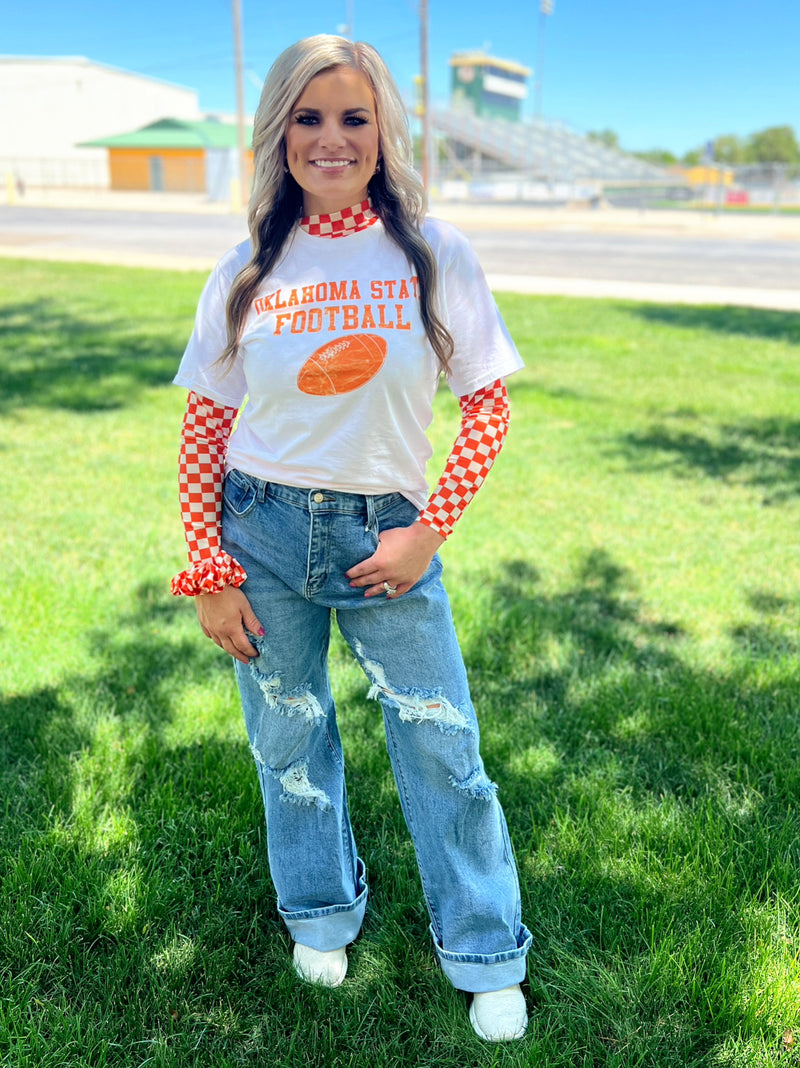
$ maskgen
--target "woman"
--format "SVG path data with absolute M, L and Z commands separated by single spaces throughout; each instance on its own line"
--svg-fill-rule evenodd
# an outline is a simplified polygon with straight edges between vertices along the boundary
M 175 381 L 190 391 L 181 439 L 181 499 L 191 567 L 173 580 L 173 592 L 194 595 L 203 632 L 234 658 L 244 715 L 266 808 L 269 861 L 280 913 L 294 941 L 293 963 L 302 979 L 332 987 L 344 980 L 347 946 L 359 934 L 368 894 L 348 815 L 342 753 L 326 669 L 331 610 L 382 706 L 390 757 L 421 873 L 435 949 L 445 973 L 457 988 L 473 993 L 469 1016 L 478 1035 L 494 1042 L 522 1037 L 528 1020 L 520 987 L 531 936 L 521 922 L 519 887 L 504 817 L 479 755 L 478 730 L 436 554 L 494 460 L 506 433 L 508 410 L 503 377 L 522 366 L 472 251 L 457 230 L 423 216 L 424 194 L 410 163 L 410 141 L 403 103 L 381 58 L 370 46 L 323 34 L 296 43 L 279 57 L 267 76 L 254 126 L 254 185 L 249 214 L 251 238 L 223 257 L 204 288 L 193 333 Z M 441 371 L 462 403 L 462 429 L 437 489 L 429 499 L 424 475 L 432 401 Z

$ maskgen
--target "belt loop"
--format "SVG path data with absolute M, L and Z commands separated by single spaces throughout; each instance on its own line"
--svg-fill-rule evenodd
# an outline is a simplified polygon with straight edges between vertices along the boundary
M 375 498 L 371 495 L 365 495 L 366 507 L 366 523 L 365 530 L 369 531 L 378 529 L 377 514 L 375 506 Z
M 263 503 L 265 500 L 269 484 L 269 483 L 263 480 L 258 479 L 258 498 L 259 503 Z

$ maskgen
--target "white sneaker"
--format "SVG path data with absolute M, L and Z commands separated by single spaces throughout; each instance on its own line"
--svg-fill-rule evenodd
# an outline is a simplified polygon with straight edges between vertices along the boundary
M 299 943 L 294 943 L 293 962 L 294 968 L 299 977 L 308 982 L 331 988 L 339 986 L 343 981 L 346 975 L 348 963 L 345 946 L 331 951 L 319 951 Z
M 474 994 L 469 1013 L 469 1019 L 477 1035 L 482 1039 L 493 1042 L 503 1042 L 516 1040 L 524 1036 L 528 1021 L 525 999 L 518 984 L 500 990 Z

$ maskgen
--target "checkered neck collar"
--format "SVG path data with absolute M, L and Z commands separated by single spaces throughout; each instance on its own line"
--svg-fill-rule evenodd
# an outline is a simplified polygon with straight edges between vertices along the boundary
M 315 236 L 335 238 L 347 236 L 368 228 L 376 222 L 378 218 L 377 214 L 372 209 L 370 200 L 366 199 L 359 204 L 330 214 L 311 215 L 303 217 L 300 222 L 300 228 L 310 235 Z

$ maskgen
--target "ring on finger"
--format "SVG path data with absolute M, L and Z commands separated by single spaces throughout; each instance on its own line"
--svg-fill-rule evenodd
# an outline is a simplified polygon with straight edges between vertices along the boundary
M 383 588 L 387 595 L 395 595 L 397 592 L 397 587 L 390 584 L 385 580 L 383 583 Z

